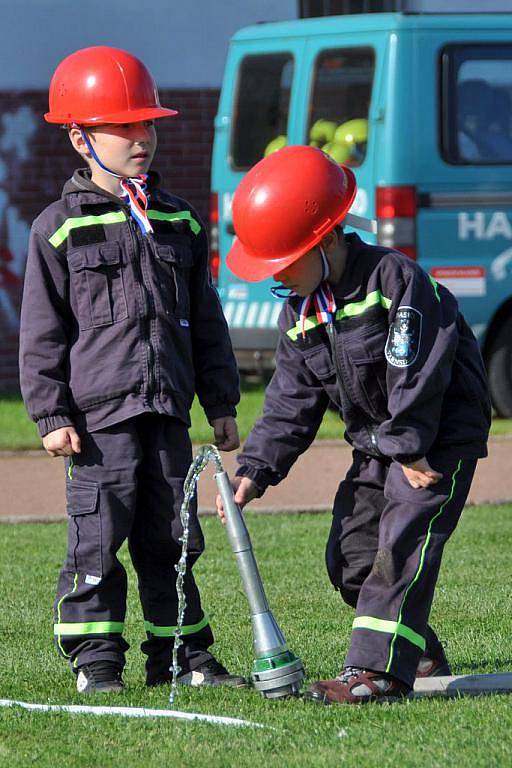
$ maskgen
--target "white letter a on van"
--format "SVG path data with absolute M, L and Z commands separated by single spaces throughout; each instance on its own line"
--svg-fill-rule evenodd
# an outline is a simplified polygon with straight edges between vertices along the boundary
M 486 232 L 486 239 L 492 239 L 498 236 L 501 236 L 508 239 L 512 239 L 512 227 L 505 213 L 501 211 L 497 211 L 493 215 Z

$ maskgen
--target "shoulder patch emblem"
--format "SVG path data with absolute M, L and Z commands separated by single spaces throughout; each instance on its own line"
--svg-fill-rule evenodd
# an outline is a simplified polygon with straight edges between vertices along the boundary
M 421 338 L 422 315 L 419 311 L 411 307 L 403 306 L 398 308 L 393 324 L 390 327 L 387 341 L 385 349 L 385 355 L 387 360 L 390 365 L 401 368 L 408 367 L 414 363 L 419 353 Z

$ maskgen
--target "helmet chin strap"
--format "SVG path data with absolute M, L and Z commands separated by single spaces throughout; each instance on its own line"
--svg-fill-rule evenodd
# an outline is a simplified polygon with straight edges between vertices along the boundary
M 330 266 L 325 250 L 322 245 L 319 245 L 320 254 L 322 266 L 322 274 L 321 283 L 327 280 L 330 274 Z
M 121 198 L 129 205 L 131 215 L 138 225 L 143 235 L 146 235 L 154 231 L 150 223 L 146 212 L 149 199 L 149 195 L 146 192 L 148 174 L 143 174 L 133 177 L 127 177 L 117 173 L 108 168 L 100 159 L 93 147 L 89 137 L 83 126 L 72 124 L 72 127 L 78 128 L 91 155 L 101 169 L 110 175 L 119 179 L 120 185 L 123 191 Z
M 275 298 L 287 298 L 297 296 L 297 295 L 293 290 L 285 288 L 282 284 L 271 286 L 270 291 Z M 330 274 L 330 266 L 324 249 L 322 245 L 319 245 L 322 273 L 321 279 L 319 285 L 323 282 L 327 280 Z
M 316 289 L 309 295 L 302 298 L 299 309 L 299 320 L 303 339 L 305 338 L 307 321 L 311 305 L 313 305 L 318 325 L 333 321 L 336 311 L 336 303 L 332 288 L 328 281 L 330 273 L 330 265 L 325 250 L 322 245 L 319 245 L 320 256 L 321 260 L 322 274 L 320 282 Z M 274 297 L 281 298 L 285 298 L 297 296 L 295 292 L 286 288 L 281 285 L 271 286 L 271 292 Z

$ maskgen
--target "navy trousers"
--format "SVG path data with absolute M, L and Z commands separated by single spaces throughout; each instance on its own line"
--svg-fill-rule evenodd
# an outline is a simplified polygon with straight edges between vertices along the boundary
M 156 414 L 142 414 L 108 428 L 81 435 L 82 451 L 66 462 L 67 471 L 66 482 L 68 521 L 68 543 L 67 556 L 60 575 L 55 606 L 55 637 L 59 651 L 77 668 L 92 661 L 107 660 L 123 666 L 128 645 L 123 636 L 126 609 L 127 575 L 116 554 L 124 541 L 128 540 L 129 551 L 137 576 L 146 634 L 142 649 L 148 656 L 146 667 L 149 677 L 164 673 L 170 666 L 177 616 L 176 565 L 180 557 L 182 528 L 180 517 L 184 479 L 193 457 L 187 427 L 179 420 Z M 185 586 L 187 604 L 180 657 L 181 666 L 191 670 L 212 656 L 207 650 L 214 640 L 207 618 L 203 613 L 199 594 L 191 569 L 204 547 L 195 500 L 191 507 L 188 564 Z
M 457 524 L 469 491 L 476 466 L 476 459 L 459 459 L 454 449 L 434 451 L 427 457 L 431 466 L 443 474 L 443 479 L 428 489 L 414 489 L 407 480 L 400 465 L 371 457 L 354 450 L 352 465 L 335 498 L 332 525 L 326 549 L 326 563 L 330 579 L 348 605 L 356 608 L 350 645 L 345 664 L 389 673 L 412 687 L 421 654 L 435 653 L 439 642 L 428 621 L 444 546 Z

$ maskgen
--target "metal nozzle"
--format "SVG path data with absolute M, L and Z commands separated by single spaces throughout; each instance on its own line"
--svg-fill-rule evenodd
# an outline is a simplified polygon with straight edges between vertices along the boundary
M 255 687 L 267 698 L 279 698 L 298 694 L 304 678 L 304 670 L 301 660 L 289 650 L 283 634 L 269 607 L 254 555 L 248 531 L 239 508 L 235 503 L 231 484 L 225 471 L 214 474 L 223 501 L 227 532 L 235 556 L 245 592 L 248 600 L 251 614 L 255 655 L 252 674 Z

